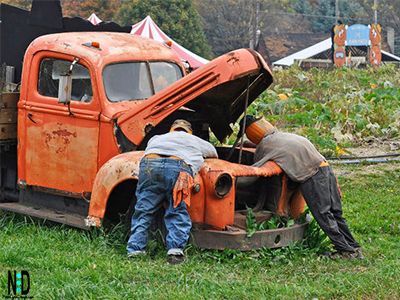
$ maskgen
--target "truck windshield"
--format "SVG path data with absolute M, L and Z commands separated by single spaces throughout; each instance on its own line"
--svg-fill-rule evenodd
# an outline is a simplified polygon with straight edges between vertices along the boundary
M 103 78 L 106 94 L 110 102 L 117 102 L 131 100 L 139 100 L 146 99 L 183 77 L 181 70 L 175 63 L 161 62 L 128 62 L 126 63 L 119 63 L 106 66 L 103 72 Z

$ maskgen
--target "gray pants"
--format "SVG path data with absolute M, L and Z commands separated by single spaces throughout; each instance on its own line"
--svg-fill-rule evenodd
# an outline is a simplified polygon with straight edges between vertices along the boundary
M 320 167 L 318 172 L 313 176 L 300 184 L 301 191 L 310 210 L 315 219 L 322 229 L 328 236 L 334 245 L 337 251 L 349 251 L 353 252 L 356 248 L 360 247 L 353 237 L 344 218 L 342 216 L 341 197 L 337 185 L 336 179 L 330 167 Z

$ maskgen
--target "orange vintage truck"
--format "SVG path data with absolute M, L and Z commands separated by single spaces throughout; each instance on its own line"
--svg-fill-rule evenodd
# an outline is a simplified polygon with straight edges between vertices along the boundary
M 271 72 L 259 53 L 248 49 L 235 50 L 218 58 L 189 74 L 176 54 L 165 44 L 124 33 L 96 32 L 70 32 L 42 36 L 32 41 L 25 54 L 20 89 L 18 100 L 18 132 L 15 138 L 9 134 L 0 136 L 1 173 L 0 182 L 0 209 L 29 215 L 82 228 L 102 226 L 104 220 L 119 221 L 121 217 L 131 215 L 135 202 L 135 191 L 140 160 L 147 142 L 153 135 L 165 133 L 176 118 L 184 118 L 192 123 L 195 135 L 209 141 L 211 131 L 220 142 L 233 133 L 231 128 L 249 104 L 273 82 Z M 297 224 L 291 227 L 257 232 L 251 239 L 246 237 L 244 208 L 253 207 L 258 218 L 268 218 L 270 212 L 298 217 L 304 209 L 304 201 L 300 194 L 288 189 L 285 176 L 275 163 L 268 162 L 260 168 L 252 167 L 253 152 L 248 149 L 233 149 L 233 155 L 228 159 L 231 147 L 217 147 L 220 159 L 207 159 L 196 178 L 189 210 L 193 223 L 193 243 L 205 248 L 231 248 L 245 250 L 262 247 L 280 247 L 302 238 L 306 224 Z M 3 93 L 0 103 L 0 117 L 13 110 L 13 94 Z M 243 187 L 236 183 L 240 177 L 259 177 L 252 185 Z M 237 163 L 240 150 L 243 161 Z

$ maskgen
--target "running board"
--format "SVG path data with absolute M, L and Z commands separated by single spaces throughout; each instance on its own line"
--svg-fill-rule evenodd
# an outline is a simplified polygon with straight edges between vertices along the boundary
M 90 228 L 85 225 L 84 217 L 80 215 L 65 212 L 61 211 L 48 209 L 44 208 L 36 208 L 28 206 L 23 205 L 16 202 L 9 202 L 5 203 L 0 203 L 0 210 L 2 210 L 30 216 L 55 222 L 65 224 L 70 226 L 79 228 L 88 230 Z

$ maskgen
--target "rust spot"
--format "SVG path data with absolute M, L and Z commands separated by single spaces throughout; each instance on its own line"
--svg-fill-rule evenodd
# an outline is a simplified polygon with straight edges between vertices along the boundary
M 228 58 L 227 62 L 233 64 L 237 63 L 240 59 L 235 55 L 237 53 L 233 52 L 231 52 L 228 54 L 229 60 Z
M 57 129 L 59 130 L 55 130 L 50 133 L 46 131 L 45 133 L 44 131 L 45 139 L 45 143 L 48 149 L 53 148 L 55 152 L 55 153 L 59 154 L 60 153 L 65 152 L 66 148 L 71 142 L 71 137 L 77 138 L 77 133 L 75 132 L 70 132 L 65 129 Z M 56 124 L 60 125 L 59 123 Z
M 76 132 L 72 133 L 68 131 L 65 129 L 60 129 L 56 131 L 51 132 L 55 135 L 66 137 L 70 136 L 77 137 L 77 136 Z
M 45 135 L 45 143 L 48 147 L 50 145 L 48 144 L 51 140 L 52 138 L 50 134 L 46 132 Z
M 144 129 L 145 134 L 147 134 L 152 130 L 154 126 L 153 125 L 149 123 L 149 124 L 146 125 Z

